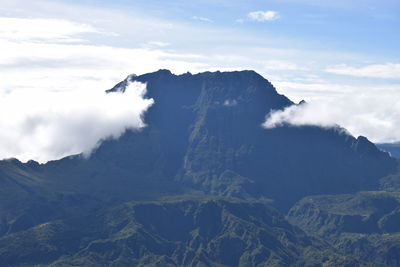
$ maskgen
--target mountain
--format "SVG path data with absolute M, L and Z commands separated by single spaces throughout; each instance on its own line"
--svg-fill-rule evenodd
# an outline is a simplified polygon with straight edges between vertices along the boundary
M 0 238 L 0 256 L 3 264 L 10 266 L 26 266 L 23 264 L 42 266 L 111 266 L 149 266 L 302 266 L 310 255 L 314 256 L 313 262 L 333 267 L 335 262 L 350 263 L 358 262 L 348 256 L 341 256 L 332 252 L 328 246 L 308 237 L 300 230 L 290 225 L 277 211 L 265 204 L 219 199 L 192 199 L 160 202 L 127 203 L 104 211 L 79 217 L 48 222 L 24 231 Z
M 293 206 L 289 212 L 287 217 L 290 222 L 311 234 L 315 234 L 328 242 L 341 253 L 355 256 L 358 260 L 372 262 L 389 266 L 400 266 L 400 192 L 372 191 L 374 192 L 360 192 L 356 194 L 312 196 L 304 198 Z
M 143 116 L 146 127 L 140 130 L 128 130 L 117 140 L 104 140 L 90 156 L 75 155 L 43 164 L 32 161 L 22 163 L 15 159 L 0 161 L 0 262 L 18 266 L 48 265 L 59 266 L 119 266 L 140 265 L 163 266 L 167 265 L 210 266 L 296 265 L 301 266 L 364 266 L 381 263 L 362 256 L 348 256 L 355 251 L 339 249 L 335 243 L 325 241 L 325 224 L 315 225 L 315 231 L 323 233 L 314 237 L 304 222 L 308 209 L 298 207 L 301 199 L 316 195 L 358 196 L 356 192 L 378 190 L 395 194 L 400 190 L 400 176 L 397 171 L 398 161 L 379 149 L 365 137 L 355 138 L 339 127 L 325 128 L 314 126 L 295 127 L 290 125 L 269 129 L 262 126 L 268 113 L 295 104 L 286 97 L 277 93 L 273 85 L 254 71 L 188 73 L 176 76 L 166 69 L 138 76 L 132 75 L 106 92 L 111 94 L 123 93 L 130 82 L 141 82 L 147 85 L 146 98 L 152 98 L 155 102 Z M 332 233 L 343 233 L 341 221 L 333 220 Z M 289 209 L 289 222 L 283 217 Z M 376 232 L 367 232 L 368 237 Z M 173 197 L 180 201 L 169 201 Z
M 392 157 L 399 158 L 400 158 L 400 143 L 379 143 L 375 145 L 382 150 L 390 153 Z
M 146 82 L 148 91 L 146 97 L 153 98 L 156 104 L 150 108 L 144 118 L 149 130 L 157 133 L 162 152 L 168 158 L 163 167 L 165 175 L 172 180 L 179 181 L 209 194 L 249 198 L 267 197 L 273 199 L 278 207 L 285 209 L 304 196 L 314 194 L 345 193 L 377 188 L 379 178 L 396 171 L 397 162 L 386 153 L 380 151 L 364 137 L 354 138 L 339 128 L 324 129 L 312 126 L 296 127 L 286 126 L 273 129 L 265 129 L 261 126 L 270 110 L 282 109 L 293 104 L 289 99 L 277 93 L 274 87 L 265 79 L 254 71 L 202 73 L 196 75 L 186 74 L 177 76 L 164 69 L 155 73 L 128 77 L 130 81 Z M 123 91 L 125 81 L 113 88 L 108 92 Z M 118 154 L 119 149 L 110 148 L 106 151 L 108 156 L 111 150 Z M 112 157 L 121 158 L 127 156 L 119 154 Z

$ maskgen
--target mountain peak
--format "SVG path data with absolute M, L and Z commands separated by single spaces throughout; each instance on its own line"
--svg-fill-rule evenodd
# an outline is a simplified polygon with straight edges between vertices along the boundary
M 139 76 L 132 74 L 128 75 L 126 79 L 117 84 L 112 88 L 106 91 L 108 92 L 125 91 L 127 83 L 135 80 L 140 81 L 145 81 L 157 79 L 190 79 L 215 81 L 240 80 L 251 80 L 256 81 L 267 84 L 276 92 L 275 88 L 272 85 L 269 81 L 259 74 L 253 70 L 230 71 L 224 72 L 218 71 L 212 72 L 208 71 L 195 74 L 188 72 L 178 75 L 173 74 L 170 70 L 166 69 L 161 69 L 154 72 L 143 74 Z
M 106 93 L 117 92 L 125 92 L 126 89 L 129 83 L 130 82 L 134 80 L 137 76 L 134 74 L 130 74 L 122 81 L 117 84 L 112 88 L 108 90 L 106 90 Z
M 148 111 L 145 115 L 145 120 L 146 124 L 151 124 L 156 123 L 163 124 L 162 120 L 170 122 L 170 118 L 164 117 L 173 114 L 180 114 L 180 116 L 193 116 L 197 113 L 202 116 L 210 116 L 215 113 L 218 116 L 232 116 L 227 113 L 235 114 L 240 117 L 248 118 L 244 121 L 258 127 L 265 119 L 266 114 L 274 109 L 281 109 L 293 104 L 289 99 L 282 95 L 278 94 L 274 86 L 266 79 L 259 74 L 252 70 L 222 72 L 218 71 L 214 72 L 203 72 L 195 74 L 188 73 L 177 75 L 166 69 L 161 69 L 155 72 L 144 74 L 139 76 L 131 75 L 106 92 L 124 92 L 129 82 L 135 81 L 146 83 L 147 87 L 147 91 L 145 97 L 154 99 L 155 103 Z M 225 109 L 229 107 L 229 112 Z
M 125 132 L 120 138 L 104 140 L 89 157 L 72 156 L 43 164 L 32 161 L 22 163 L 15 159 L 0 162 L 0 258 L 3 266 L 63 265 L 86 265 L 107 266 L 111 264 L 130 265 L 189 266 L 193 265 L 250 266 L 277 266 L 318 265 L 315 255 L 329 261 L 327 266 L 359 266 L 353 261 L 348 263 L 327 257 L 329 247 L 337 244 L 345 257 L 364 251 L 369 261 L 371 251 L 385 251 L 374 258 L 386 260 L 383 255 L 398 265 L 396 239 L 389 242 L 386 233 L 379 246 L 371 245 L 358 238 L 359 234 L 375 233 L 371 240 L 379 240 L 378 230 L 399 232 L 400 194 L 376 193 L 379 188 L 398 189 L 400 184 L 397 172 L 398 162 L 379 150 L 365 136 L 355 138 L 341 129 L 306 126 L 297 127 L 288 125 L 267 129 L 260 126 L 271 109 L 281 109 L 295 104 L 276 91 L 272 84 L 254 71 L 214 72 L 174 75 L 167 69 L 138 76 L 132 74 L 107 92 L 124 92 L 131 81 L 146 83 L 148 97 L 154 99 L 154 104 L 146 112 L 144 118 L 146 126 L 139 130 Z M 324 229 L 333 234 L 323 242 L 313 237 L 309 238 L 300 230 L 290 225 L 271 205 L 285 213 L 296 201 L 311 196 L 295 205 L 288 217 L 293 222 L 318 234 Z M 375 190 L 370 193 L 349 194 L 366 190 Z M 374 230 L 360 232 L 363 227 Z M 353 247 L 355 252 L 350 253 L 347 247 Z M 334 226 L 341 231 L 331 231 Z M 315 241 L 316 254 L 312 252 Z
M 308 126 L 299 127 L 287 126 L 267 130 L 261 127 L 267 114 L 272 110 L 282 109 L 295 104 L 284 96 L 279 94 L 269 81 L 254 71 L 208 72 L 176 75 L 167 70 L 135 76 L 132 80 L 147 83 L 146 97 L 154 99 L 154 103 L 145 114 L 146 132 L 156 138 L 158 147 L 166 157 L 163 161 L 166 167 L 164 171 L 167 177 L 198 187 L 209 193 L 240 197 L 255 197 L 270 196 L 282 207 L 286 207 L 307 194 L 349 192 L 375 187 L 378 178 L 391 172 L 396 164 L 386 153 L 382 153 L 364 137 L 355 138 L 341 131 Z M 292 193 L 282 195 L 283 191 Z M 354 177 L 360 180 L 354 183 Z M 299 105 L 305 105 L 303 100 Z M 123 157 L 130 157 L 129 153 Z
M 173 75 L 171 71 L 167 69 L 159 69 L 159 70 L 154 73 L 157 73 L 163 75 Z

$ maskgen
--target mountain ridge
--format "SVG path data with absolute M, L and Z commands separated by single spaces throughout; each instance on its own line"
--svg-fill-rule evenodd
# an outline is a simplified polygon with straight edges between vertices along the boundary
M 8 260 L 17 266 L 53 263 L 57 266 L 70 266 L 74 264 L 89 266 L 109 266 L 115 259 L 120 264 L 132 263 L 133 254 L 138 255 L 136 264 L 180 265 L 186 256 L 194 267 L 196 262 L 226 266 L 244 266 L 266 255 L 273 255 L 264 261 L 271 265 L 328 266 L 342 265 L 359 266 L 382 263 L 363 256 L 350 257 L 351 249 L 339 250 L 324 240 L 325 234 L 314 238 L 289 224 L 284 216 L 288 210 L 296 211 L 300 220 L 313 209 L 302 208 L 302 199 L 318 195 L 335 205 L 335 198 L 322 197 L 328 195 L 339 196 L 345 194 L 355 197 L 358 191 L 382 190 L 400 192 L 400 177 L 397 173 L 398 161 L 378 149 L 366 137 L 355 138 L 339 127 L 326 129 L 315 126 L 296 126 L 285 125 L 267 130 L 261 126 L 268 112 L 295 104 L 286 97 L 279 94 L 270 82 L 253 71 L 215 72 L 175 75 L 166 69 L 138 76 L 131 75 L 106 92 L 123 93 L 129 83 L 135 81 L 146 83 L 147 91 L 144 97 L 154 99 L 155 103 L 142 115 L 146 127 L 139 130 L 128 130 L 118 139 L 105 139 L 90 156 L 75 155 L 43 164 L 32 161 L 22 163 L 15 159 L 0 161 L 0 260 Z M 248 225 L 251 216 L 260 221 L 259 209 L 274 210 L 268 221 L 282 222 L 282 231 L 291 234 L 282 236 L 269 227 L 250 227 L 248 235 L 239 235 L 226 244 L 245 244 L 250 247 L 260 243 L 257 233 L 263 230 L 270 239 L 283 244 L 276 247 L 255 249 L 253 256 L 241 254 L 242 260 L 229 262 L 230 253 L 222 248 L 217 256 L 211 249 L 205 250 L 206 242 L 201 242 L 200 257 L 192 257 L 194 252 L 181 248 L 170 251 L 175 237 L 170 233 L 161 239 L 156 230 L 174 225 L 167 225 L 177 219 L 176 224 L 195 218 L 197 213 L 192 213 L 211 198 L 225 198 L 229 203 L 217 200 L 217 206 L 232 205 L 236 208 L 228 212 L 233 215 L 239 208 L 242 219 L 239 224 L 221 208 L 204 215 L 204 221 L 192 229 L 181 229 L 183 237 L 193 233 L 195 228 L 206 228 L 218 221 L 225 231 L 214 236 L 215 245 L 236 231 L 231 225 Z M 129 218 L 131 210 L 126 208 L 124 213 L 115 212 L 123 205 L 149 207 L 145 202 L 171 210 L 165 226 L 155 225 L 160 212 L 155 212 L 152 220 L 138 224 L 137 218 Z M 115 218 L 91 229 L 83 227 L 86 218 L 102 218 L 113 213 Z M 104 235 L 121 229 L 127 220 L 132 223 L 127 232 L 136 234 L 120 239 Z M 186 210 L 168 203 L 171 198 L 182 198 L 182 203 L 191 203 L 193 209 Z M 397 218 L 396 208 L 382 223 L 389 229 Z M 307 222 L 293 220 L 291 215 L 291 221 L 307 232 Z M 68 233 L 73 233 L 79 241 L 69 240 L 64 247 L 60 240 L 68 240 Z M 35 253 L 49 257 L 47 263 L 38 261 Z M 39 252 L 35 246 L 21 245 L 36 241 L 41 244 Z M 342 224 L 336 222 L 334 231 L 341 231 Z M 85 235 L 90 235 L 91 245 L 85 242 Z M 26 248 L 20 255 L 16 247 Z M 369 201 L 379 201 L 370 196 Z M 226 220 L 214 220 L 223 216 Z M 193 239 L 193 244 L 200 244 Z
M 128 131 L 118 140 L 106 140 L 86 159 L 74 156 L 38 165 L 31 161 L 27 164 L 14 163 L 19 167 L 26 168 L 39 172 L 38 176 L 59 176 L 65 167 L 82 176 L 101 176 L 101 182 L 107 183 L 107 176 L 119 175 L 123 180 L 135 180 L 137 176 L 153 176 L 179 188 L 182 183 L 187 187 L 213 194 L 246 198 L 272 197 L 287 208 L 302 197 L 311 194 L 344 193 L 377 188 L 380 178 L 395 172 L 398 163 L 387 154 L 380 151 L 364 137 L 355 138 L 338 128 L 325 129 L 314 126 L 303 126 L 297 127 L 286 125 L 272 129 L 266 129 L 261 126 L 270 110 L 282 109 L 295 104 L 284 96 L 279 94 L 269 81 L 253 71 L 215 72 L 174 75 L 168 69 L 137 76 L 131 75 L 106 92 L 123 92 L 130 82 L 137 81 L 147 84 L 146 98 L 153 98 L 156 103 L 143 114 L 144 123 L 148 126 L 138 131 Z M 283 192 L 296 189 L 296 193 L 283 199 L 275 192 Z M 116 174 L 109 173 L 105 165 L 115 169 Z M 65 186 L 67 178 L 60 178 L 61 183 Z M 128 174 L 129 170 L 133 170 L 136 174 Z M 309 188 L 300 185 L 309 183 Z M 329 169 L 337 175 L 327 173 Z M 303 194 L 298 188 L 304 188 Z

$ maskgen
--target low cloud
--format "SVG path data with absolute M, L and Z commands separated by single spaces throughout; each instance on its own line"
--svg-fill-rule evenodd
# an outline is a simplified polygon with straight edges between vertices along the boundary
M 153 102 L 142 97 L 146 88 L 144 84 L 132 83 L 124 94 L 117 93 L 107 94 L 103 92 L 119 82 L 123 73 L 135 73 L 140 74 L 163 68 L 169 68 L 176 72 L 184 72 L 201 64 L 192 63 L 194 55 L 177 54 L 156 49 L 144 48 L 129 49 L 102 45 L 94 45 L 84 38 L 89 34 L 105 34 L 93 26 L 64 20 L 40 19 L 0 18 L 0 71 L 2 75 L 0 86 L 0 159 L 15 157 L 23 161 L 32 159 L 42 162 L 61 158 L 69 155 L 81 153 L 89 154 L 104 138 L 117 138 L 127 129 L 139 129 L 144 126 L 140 116 Z M 159 47 L 166 44 L 158 42 L 152 44 Z
M 373 64 L 360 67 L 354 67 L 343 64 L 330 67 L 325 69 L 325 72 L 337 74 L 344 75 L 359 77 L 372 78 L 395 79 L 400 79 L 400 64 L 390 63 L 384 64 Z
M 266 128 L 269 129 L 282 126 L 288 124 L 296 126 L 309 125 L 317 125 L 323 127 L 333 127 L 337 125 L 335 119 L 337 110 L 331 109 L 324 105 L 316 104 L 309 105 L 311 104 L 303 103 L 305 104 L 293 105 L 281 110 L 272 111 L 270 114 L 268 114 L 266 122 L 262 125 Z
M 260 22 L 271 21 L 273 21 L 279 19 L 280 17 L 277 11 L 255 11 L 253 12 L 248 13 L 248 17 L 252 20 Z
M 267 115 L 266 121 L 263 126 L 267 128 L 279 127 L 286 124 L 295 126 L 310 125 L 314 125 L 324 127 L 334 127 L 338 125 L 345 128 L 352 134 L 356 136 L 362 135 L 367 137 L 374 142 L 392 142 L 400 140 L 400 134 L 397 129 L 400 124 L 400 105 L 397 99 L 389 92 L 382 91 L 381 94 L 365 94 L 361 95 L 351 94 L 342 94 L 342 96 L 338 96 L 311 101 L 305 104 L 289 106 L 283 110 L 276 110 Z
M 69 91 L 63 92 L 40 90 L 31 91 L 27 90 L 15 90 L 7 93 L 0 92 L 0 129 L 3 129 L 0 133 L 0 159 L 15 157 L 23 161 L 32 159 L 43 162 L 82 152 L 88 155 L 104 138 L 117 138 L 128 129 L 139 129 L 144 126 L 141 116 L 146 109 L 153 104 L 153 99 L 143 99 L 146 88 L 145 84 L 134 82 L 129 84 L 125 93 L 113 93 L 107 94 L 101 89 L 95 90 Z

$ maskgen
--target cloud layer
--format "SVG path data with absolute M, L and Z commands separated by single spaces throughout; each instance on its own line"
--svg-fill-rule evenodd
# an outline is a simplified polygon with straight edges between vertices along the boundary
M 399 140 L 398 127 L 400 124 L 400 104 L 398 97 L 393 97 L 393 95 L 387 92 L 379 94 L 362 95 L 352 98 L 345 95 L 334 97 L 329 100 L 325 99 L 322 101 L 314 101 L 299 105 L 294 105 L 282 110 L 273 111 L 267 115 L 266 121 L 263 127 L 272 128 L 281 126 L 284 124 L 288 124 L 296 126 L 307 125 L 315 125 L 323 127 L 333 127 L 339 125 L 345 128 L 352 134 L 356 136 L 363 135 L 376 142 L 393 142 Z
M 98 145 L 101 140 L 107 138 L 117 138 L 127 129 L 138 129 L 144 126 L 140 115 L 153 103 L 153 99 L 142 99 L 146 89 L 146 84 L 132 82 L 128 87 L 125 93 L 113 93 L 107 94 L 101 89 L 96 90 L 70 91 L 61 92 L 42 90 L 31 91 L 27 90 L 17 90 L 6 93 L 0 93 L 0 142 L 0 158 L 15 157 L 23 161 L 32 159 L 42 162 L 66 156 L 83 152 L 87 154 Z
M 117 138 L 127 129 L 139 129 L 143 126 L 140 115 L 152 104 L 152 100 L 142 98 L 146 86 L 138 83 L 130 84 L 125 94 L 106 94 L 105 90 L 110 88 L 122 79 L 123 75 L 135 72 L 139 74 L 173 66 L 174 71 L 186 72 L 190 67 L 198 64 L 189 62 L 194 56 L 161 51 L 159 47 L 165 43 L 153 43 L 157 48 L 120 48 L 104 45 L 94 45 L 85 39 L 88 34 L 114 36 L 89 25 L 57 19 L 0 18 L 0 71 L 2 75 L 0 86 L 0 159 L 15 157 L 23 161 L 32 159 L 43 162 L 82 152 L 87 154 L 98 145 L 101 140 L 109 137 Z

